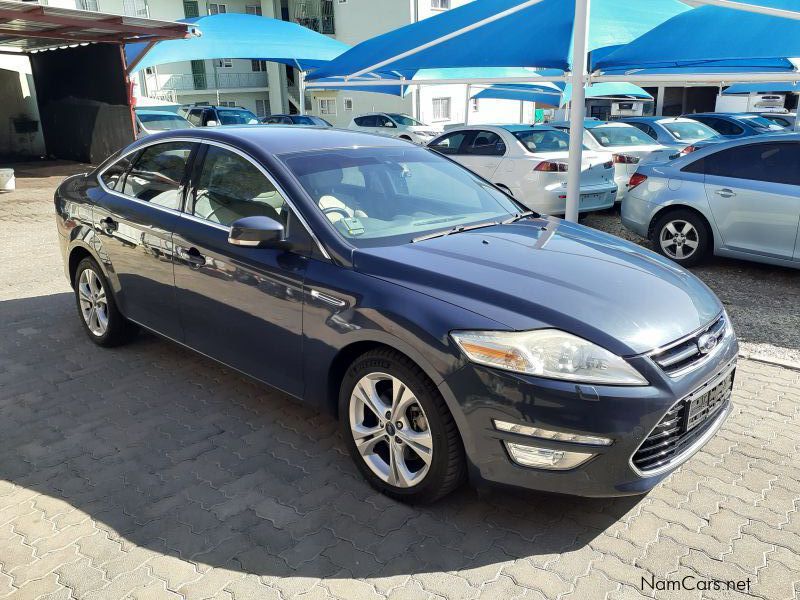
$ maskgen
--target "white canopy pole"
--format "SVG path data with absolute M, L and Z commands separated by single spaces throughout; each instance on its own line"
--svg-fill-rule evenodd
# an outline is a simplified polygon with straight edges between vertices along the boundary
M 305 101 L 306 85 L 305 80 L 306 74 L 304 70 L 300 70 L 298 80 L 298 91 L 300 104 L 299 111 L 299 115 L 306 115 Z
M 542 2 L 544 0 L 527 0 L 513 7 L 476 22 L 431 41 L 360 70 L 345 77 L 346 80 L 366 74 L 377 70 L 394 62 L 413 55 L 477 29 L 483 26 L 499 20 L 516 13 L 524 9 Z
M 584 87 L 587 82 L 587 61 L 588 27 L 590 8 L 590 0 L 575 0 L 575 8 L 572 57 L 573 62 L 570 125 L 569 158 L 568 163 L 566 212 L 565 217 L 568 221 L 578 222 L 579 208 L 585 109 L 585 91 Z
M 469 115 L 470 103 L 471 85 L 467 83 L 466 90 L 465 113 L 464 121 L 465 125 L 469 125 Z
M 359 87 L 402 86 L 445 85 L 468 84 L 474 85 L 509 84 L 535 84 L 547 82 L 561 82 L 568 81 L 569 77 L 564 75 L 550 76 L 538 76 L 533 72 L 530 76 L 508 77 L 489 77 L 426 79 L 405 80 L 398 78 L 386 79 L 376 78 L 341 81 L 311 81 L 306 83 L 306 88 L 336 88 Z M 561 94 L 558 92 L 541 92 L 546 93 Z

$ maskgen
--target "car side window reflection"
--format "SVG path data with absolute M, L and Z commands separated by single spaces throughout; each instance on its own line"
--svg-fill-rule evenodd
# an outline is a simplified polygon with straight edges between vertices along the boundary
M 122 191 L 123 180 L 125 175 L 131 166 L 131 159 L 136 153 L 130 154 L 122 158 L 104 171 L 100 178 L 105 186 L 111 190 Z
M 196 187 L 191 199 L 189 210 L 190 214 L 203 219 L 226 226 L 241 218 L 253 216 L 266 216 L 281 222 L 286 226 L 288 217 L 288 208 L 284 199 L 269 180 L 253 163 L 238 154 L 216 146 L 209 146 Z
M 500 136 L 493 132 L 487 131 L 478 131 L 474 137 L 471 143 L 469 143 L 465 149 L 465 154 L 481 156 L 503 156 L 506 151 L 506 147 Z
M 430 148 L 442 154 L 449 155 L 459 154 L 459 151 L 466 134 L 462 132 L 447 135 L 438 139 L 430 145 Z
M 157 205 L 176 210 L 180 210 L 182 191 L 182 186 L 189 157 L 195 145 L 190 142 L 168 142 L 147 147 L 139 155 L 124 180 L 123 194 Z

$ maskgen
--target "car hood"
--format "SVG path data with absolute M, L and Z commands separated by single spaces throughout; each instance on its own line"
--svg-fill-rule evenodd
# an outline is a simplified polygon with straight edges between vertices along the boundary
M 713 293 L 695 276 L 660 256 L 622 239 L 552 217 L 542 217 L 455 234 L 400 246 L 357 249 L 354 256 L 355 268 L 359 271 L 415 290 L 490 318 L 508 329 L 523 330 L 547 327 L 559 328 L 599 344 L 620 355 L 634 355 L 649 351 L 687 335 L 708 323 L 722 311 L 722 305 Z

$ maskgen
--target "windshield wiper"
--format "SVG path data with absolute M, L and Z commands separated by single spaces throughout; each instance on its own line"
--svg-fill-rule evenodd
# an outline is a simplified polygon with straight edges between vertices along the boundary
M 518 213 L 512 217 L 502 222 L 503 225 L 514 223 L 525 218 L 535 216 L 539 216 L 533 211 L 523 211 L 525 212 Z
M 448 229 L 423 235 L 412 239 L 412 243 L 415 243 L 435 238 L 442 237 L 453 234 L 502 224 L 498 221 L 490 221 L 492 222 L 487 222 L 464 226 L 458 226 Z

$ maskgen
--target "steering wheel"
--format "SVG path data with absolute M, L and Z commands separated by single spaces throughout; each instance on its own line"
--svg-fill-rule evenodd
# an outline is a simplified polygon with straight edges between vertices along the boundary
M 341 207 L 333 206 L 331 207 L 323 208 L 322 210 L 323 214 L 327 215 L 332 213 L 336 213 L 340 214 L 343 218 L 348 219 L 346 218 L 351 218 L 351 214 L 345 209 Z

